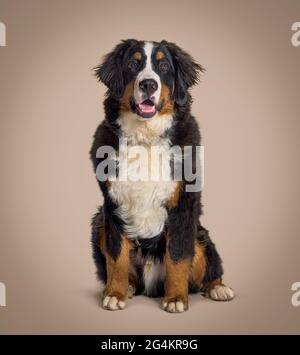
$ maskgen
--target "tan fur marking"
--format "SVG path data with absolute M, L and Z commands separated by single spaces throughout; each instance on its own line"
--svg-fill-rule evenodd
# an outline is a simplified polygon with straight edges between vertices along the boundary
M 106 252 L 105 243 L 106 245 L 105 238 L 105 230 L 104 225 L 102 226 L 100 226 L 99 231 L 99 246 L 103 254 L 107 253 Z
M 172 194 L 168 200 L 166 204 L 166 207 L 170 209 L 175 208 L 177 206 L 180 195 L 182 191 L 182 183 L 178 182 L 175 190 Z
M 135 290 L 136 289 L 138 284 L 138 277 L 136 272 L 135 261 L 135 257 L 131 250 L 132 246 L 129 240 L 130 245 L 130 249 L 129 254 L 130 252 L 129 261 L 129 274 L 128 276 L 129 282 Z M 102 225 L 99 229 L 99 245 L 102 252 L 105 256 L 108 260 L 108 256 L 106 252 L 106 246 L 105 229 Z
M 166 273 L 165 288 L 165 293 L 164 302 L 182 301 L 186 310 L 188 307 L 188 278 L 190 266 L 190 259 L 184 259 L 174 262 L 171 258 L 168 245 L 167 244 L 167 248 L 165 258 Z
M 133 54 L 133 58 L 136 60 L 141 60 L 142 59 L 142 55 L 141 52 L 136 52 Z
M 127 84 L 122 97 L 120 100 L 120 111 L 126 112 L 130 112 L 131 111 L 130 100 L 134 93 L 134 82 L 132 81 Z
M 203 289 L 208 292 L 214 288 L 215 286 L 219 285 L 223 285 L 222 280 L 220 277 L 219 279 L 217 279 L 208 283 L 203 286 Z
M 195 241 L 195 254 L 192 260 L 190 272 L 189 279 L 191 283 L 197 286 L 200 286 L 205 275 L 206 269 L 206 263 L 205 250 L 203 246 L 197 241 Z
M 172 100 L 170 95 L 170 91 L 167 85 L 163 84 L 162 84 L 160 100 L 163 100 L 164 103 L 162 108 L 158 115 L 160 116 L 161 115 L 172 114 L 174 105 L 173 100 Z
M 132 243 L 124 236 L 121 244 L 121 248 L 120 253 L 117 259 L 115 260 L 108 254 L 106 254 L 107 268 L 107 282 L 106 287 L 104 293 L 104 297 L 107 295 L 114 296 L 118 298 L 118 300 L 124 301 L 127 298 L 129 281 L 129 269 L 130 251 L 132 248 Z
M 164 58 L 164 53 L 162 51 L 158 51 L 156 54 L 156 60 L 160 60 Z

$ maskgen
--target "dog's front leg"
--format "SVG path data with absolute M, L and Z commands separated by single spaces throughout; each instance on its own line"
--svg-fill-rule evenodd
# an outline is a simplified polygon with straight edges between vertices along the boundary
M 124 309 L 128 293 L 128 283 L 129 259 L 129 255 L 131 247 L 131 242 L 125 237 L 121 237 L 120 244 L 120 249 L 118 255 L 114 257 L 110 255 L 108 250 L 106 255 L 107 275 L 107 281 L 105 289 L 103 293 L 103 306 L 105 309 L 112 310 Z
M 185 312 L 188 308 L 188 281 L 190 265 L 190 258 L 186 257 L 181 259 L 177 261 L 173 260 L 168 247 L 167 248 L 165 259 L 166 274 L 165 285 L 165 296 L 163 302 L 163 309 L 169 312 L 174 313 Z
M 168 204 L 168 213 L 169 213 L 166 251 L 165 258 L 166 277 L 165 282 L 165 296 L 163 302 L 163 309 L 169 312 L 176 313 L 188 310 L 188 282 L 191 263 L 194 253 L 194 243 L 196 234 L 198 215 L 199 217 L 199 207 L 196 194 L 187 193 L 181 190 L 176 194 Z
M 114 310 L 124 309 L 126 300 L 128 295 L 129 275 L 130 251 L 132 247 L 132 242 L 127 237 L 123 229 L 123 221 L 119 218 L 115 212 L 117 207 L 105 193 L 106 197 L 104 207 L 105 221 L 103 241 L 104 240 L 102 248 L 106 259 L 106 267 L 107 277 L 106 286 L 103 292 L 102 304 L 105 309 Z

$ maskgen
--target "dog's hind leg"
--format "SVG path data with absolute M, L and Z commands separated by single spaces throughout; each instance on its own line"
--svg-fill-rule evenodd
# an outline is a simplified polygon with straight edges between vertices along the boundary
M 216 301 L 228 301 L 232 300 L 235 296 L 234 291 L 229 287 L 223 284 L 222 280 L 223 272 L 222 262 L 214 244 L 211 240 L 209 236 L 208 231 L 199 224 L 198 231 L 198 243 L 200 244 L 200 248 L 205 255 L 205 274 L 202 281 L 201 290 L 204 294 L 204 296 Z
M 93 257 L 96 267 L 98 279 L 105 284 L 107 280 L 107 276 L 106 259 L 104 250 L 105 236 L 104 231 L 103 210 L 101 206 L 98 211 L 93 218 L 91 224 L 92 228 L 92 232 L 91 241 L 92 247 Z
M 222 279 L 217 279 L 213 281 L 204 286 L 204 296 L 211 299 L 215 301 L 231 301 L 235 296 L 233 289 L 227 286 L 222 283 Z

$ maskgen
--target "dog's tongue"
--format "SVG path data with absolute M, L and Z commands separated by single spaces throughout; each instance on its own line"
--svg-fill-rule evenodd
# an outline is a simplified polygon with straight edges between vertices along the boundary
M 143 102 L 138 105 L 140 111 L 144 113 L 151 113 L 155 112 L 155 105 L 149 100 L 147 100 Z

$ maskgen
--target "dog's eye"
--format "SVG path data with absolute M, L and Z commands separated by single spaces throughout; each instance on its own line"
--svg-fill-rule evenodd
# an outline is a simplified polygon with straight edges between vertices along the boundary
M 132 60 L 128 62 L 128 68 L 132 71 L 133 71 L 137 70 L 139 63 L 138 65 L 138 61 L 134 60 Z
M 169 69 L 169 64 L 166 62 L 163 62 L 159 63 L 159 70 L 164 73 L 166 73 Z

